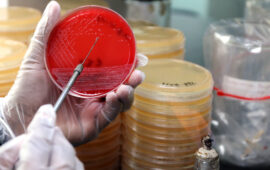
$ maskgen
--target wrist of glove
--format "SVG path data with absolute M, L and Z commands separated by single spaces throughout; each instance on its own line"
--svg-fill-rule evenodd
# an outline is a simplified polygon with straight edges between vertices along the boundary
M 17 169 L 24 170 L 33 169 L 37 170 L 50 169 L 64 169 L 62 168 L 73 170 L 84 170 L 83 166 L 76 156 L 75 150 L 72 145 L 68 142 L 59 128 L 55 126 L 56 115 L 51 105 L 43 105 L 39 110 L 31 122 L 28 128 L 26 133 L 15 138 L 3 145 L 0 149 L 0 169 L 10 170 Z

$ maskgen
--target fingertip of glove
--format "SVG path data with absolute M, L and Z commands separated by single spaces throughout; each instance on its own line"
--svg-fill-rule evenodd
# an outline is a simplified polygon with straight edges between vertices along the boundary
M 56 118 L 56 114 L 54 110 L 52 105 L 50 104 L 46 105 L 44 105 L 40 107 L 33 119 L 28 128 L 30 130 L 35 128 L 39 126 L 54 127 L 55 125 Z
M 130 85 L 134 88 L 135 88 L 144 81 L 146 76 L 145 77 L 145 73 L 139 70 L 135 70 L 130 77 L 129 82 Z
M 115 92 L 109 92 L 106 96 L 106 102 L 112 102 L 116 100 L 117 98 L 117 96 Z
M 148 57 L 141 53 L 137 53 L 136 55 L 137 59 L 137 65 L 138 67 L 142 66 L 146 66 L 148 62 Z
M 51 18 L 53 19 L 57 19 L 61 16 L 60 15 L 61 8 L 58 2 L 56 1 L 50 1 L 46 9 L 47 14 L 46 12 L 46 14 Z
M 128 97 L 131 96 L 132 92 L 133 94 L 133 88 L 131 86 L 127 85 L 122 85 L 117 89 L 117 93 L 116 91 L 117 96 L 121 98 L 121 97 L 128 96 Z

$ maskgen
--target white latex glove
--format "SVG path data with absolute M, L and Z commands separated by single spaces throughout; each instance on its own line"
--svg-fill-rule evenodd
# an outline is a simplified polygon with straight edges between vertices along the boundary
M 25 56 L 17 77 L 15 83 L 3 101 L 3 106 L 2 111 L 4 119 L 8 124 L 16 136 L 25 132 L 26 128 L 32 119 L 38 108 L 42 105 L 50 103 L 51 104 L 55 103 L 61 92 L 51 81 L 46 70 L 44 61 L 45 47 L 50 32 L 60 17 L 60 5 L 55 1 L 51 1 L 48 5 L 37 27 L 27 52 Z M 71 96 L 68 96 L 65 100 L 57 114 L 57 124 L 62 130 L 67 138 L 75 145 L 81 144 L 89 141 L 98 135 L 100 131 L 108 125 L 120 113 L 131 107 L 133 99 L 134 89 L 137 86 L 143 81 L 144 75 L 141 71 L 135 70 L 131 75 L 129 80 L 126 85 L 121 85 L 116 92 L 108 93 L 105 98 L 93 99 L 82 99 Z M 139 63 L 147 63 L 147 58 L 142 55 L 137 55 L 139 59 Z
M 59 128 L 55 126 L 56 115 L 53 109 L 52 105 L 43 105 L 38 111 L 28 128 L 26 134 L 19 136 L 5 144 L 0 148 L 0 170 L 13 170 L 14 168 L 18 170 L 44 170 L 48 169 L 55 170 L 63 169 L 68 170 L 83 170 L 83 164 L 77 159 L 75 151 L 73 147 L 67 140 L 64 136 Z

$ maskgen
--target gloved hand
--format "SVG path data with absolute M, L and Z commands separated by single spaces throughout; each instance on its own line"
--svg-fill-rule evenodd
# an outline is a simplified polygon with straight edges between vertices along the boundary
M 28 50 L 26 54 L 15 82 L 8 94 L 3 101 L 3 106 L 2 110 L 4 119 L 11 128 L 15 135 L 19 135 L 23 133 L 39 107 L 45 104 L 54 104 L 58 98 L 61 92 L 52 82 L 47 73 L 44 62 L 45 48 L 49 34 L 52 29 L 60 17 L 60 5 L 55 1 L 51 1 L 46 8 L 41 20 L 38 25 L 32 39 Z M 137 86 L 143 81 L 144 75 L 141 71 L 135 70 L 131 75 L 127 84 L 120 86 L 116 92 L 108 93 L 104 99 L 82 99 L 71 96 L 68 95 L 57 114 L 57 124 L 62 130 L 69 141 L 76 145 L 84 143 L 89 141 L 98 135 L 100 131 L 104 128 L 120 113 L 131 107 L 133 99 L 134 89 Z M 142 55 L 136 55 L 140 58 L 138 63 L 147 63 L 147 58 Z
M 39 109 L 34 118 L 30 124 L 27 130 L 26 134 L 17 137 L 5 144 L 0 148 L 0 170 L 11 170 L 15 169 L 22 170 L 40 170 L 51 169 L 55 170 L 59 169 L 80 170 L 84 170 L 82 163 L 77 159 L 75 151 L 73 147 L 66 139 L 59 128 L 55 126 L 56 115 L 53 109 L 52 105 L 44 105 Z

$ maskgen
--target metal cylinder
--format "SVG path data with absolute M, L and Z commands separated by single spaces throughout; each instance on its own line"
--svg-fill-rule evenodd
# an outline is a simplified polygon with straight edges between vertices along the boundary
M 219 170 L 219 156 L 218 154 L 212 147 L 213 140 L 209 137 L 211 136 L 207 136 L 202 139 L 203 148 L 202 146 L 195 154 L 196 158 L 195 167 L 194 169 L 197 170 Z

